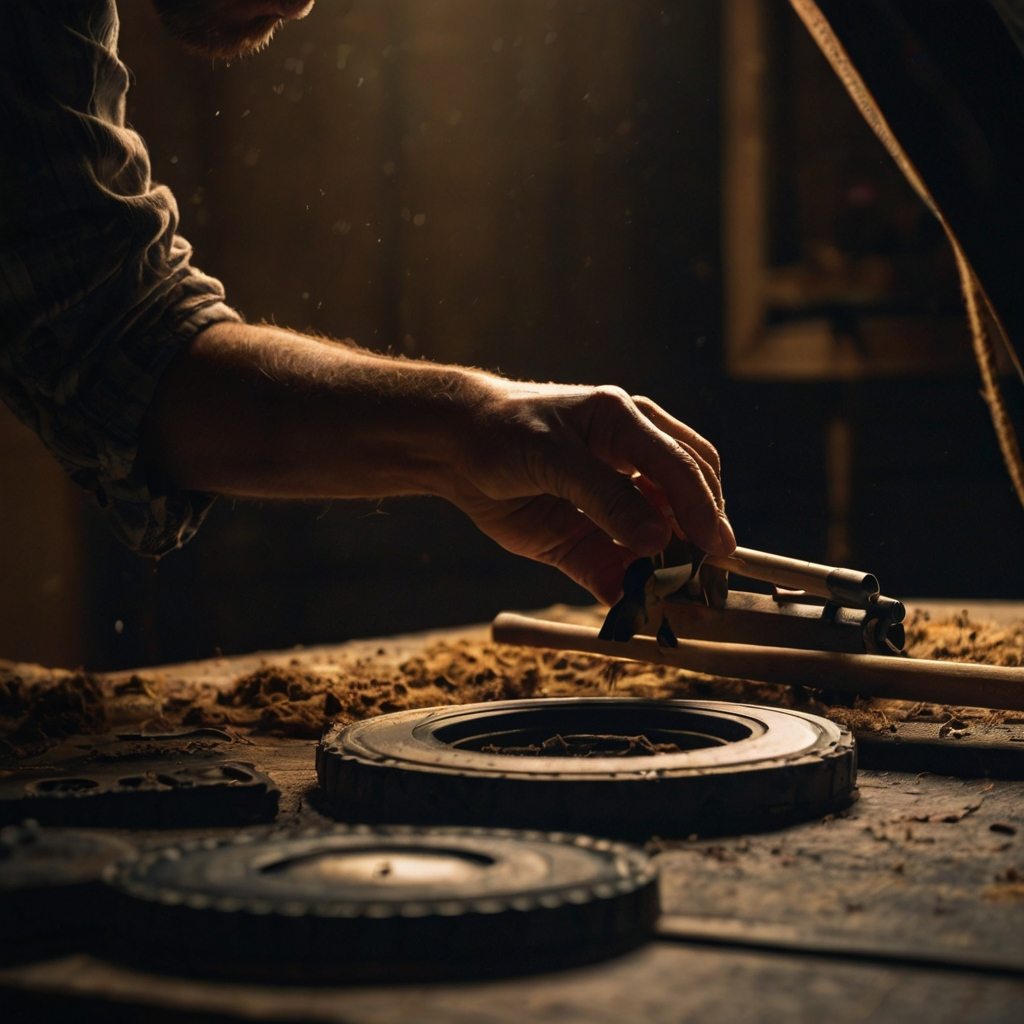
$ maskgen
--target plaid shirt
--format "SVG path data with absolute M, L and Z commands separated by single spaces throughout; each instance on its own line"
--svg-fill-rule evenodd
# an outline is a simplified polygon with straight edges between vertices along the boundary
M 117 56 L 118 18 L 114 0 L 0 0 L 0 398 L 39 436 L 75 481 L 94 493 L 120 539 L 140 552 L 158 556 L 180 545 L 194 533 L 213 500 L 192 492 L 157 493 L 136 463 L 140 424 L 164 370 L 197 333 L 217 321 L 240 319 L 225 303 L 222 284 L 190 266 L 191 246 L 175 233 L 179 214 L 171 191 L 152 182 L 148 156 L 143 140 L 124 123 L 129 74 Z

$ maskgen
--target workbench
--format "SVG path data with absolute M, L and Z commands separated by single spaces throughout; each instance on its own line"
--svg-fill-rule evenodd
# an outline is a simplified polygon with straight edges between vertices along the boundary
M 0 969 L 1 998 L 14 1019 L 190 1020 L 335 1021 L 350 1024 L 553 1021 L 563 1024 L 629 1021 L 844 1021 L 1017 1022 L 1024 1013 L 1024 782 L 1018 778 L 961 778 L 929 772 L 869 770 L 859 772 L 859 800 L 835 815 L 768 834 L 651 842 L 661 865 L 663 928 L 655 942 L 613 961 L 555 973 L 485 982 L 333 988 L 292 988 L 214 983 L 145 973 L 82 953 Z M 282 790 L 277 826 L 328 823 L 317 809 L 313 740 L 239 736 L 246 759 L 273 778 Z M 309 663 L 338 653 L 384 659 L 409 656 L 437 637 L 481 639 L 485 626 L 461 630 L 165 667 L 163 673 L 217 685 L 259 665 Z M 197 830 L 117 832 L 147 848 L 196 835 Z M 1024 618 L 1024 606 L 988 609 L 1001 616 Z

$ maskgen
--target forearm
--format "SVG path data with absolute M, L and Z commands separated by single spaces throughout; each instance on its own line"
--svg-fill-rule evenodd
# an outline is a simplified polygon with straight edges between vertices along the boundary
M 707 441 L 648 399 L 618 389 L 511 381 L 475 370 L 383 357 L 349 346 L 314 340 L 274 328 L 220 322 L 199 335 L 167 372 L 145 420 L 140 457 L 147 471 L 180 488 L 256 497 L 368 497 L 421 493 L 439 494 L 457 504 L 483 530 L 508 549 L 557 566 L 607 601 L 618 598 L 624 566 L 636 556 L 660 552 L 675 529 L 709 552 L 729 553 L 736 543 L 724 512 L 718 455 Z
M 205 330 L 167 372 L 144 424 L 142 458 L 178 487 L 251 497 L 368 497 L 416 493 L 443 493 L 451 488 L 458 456 L 457 440 L 483 375 L 457 367 L 383 357 L 348 345 L 311 339 L 277 328 L 223 322 Z

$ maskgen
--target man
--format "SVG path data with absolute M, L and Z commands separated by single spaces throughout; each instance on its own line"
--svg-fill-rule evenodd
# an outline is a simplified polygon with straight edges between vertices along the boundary
M 116 56 L 118 22 L 114 0 L 3 0 L 0 20 L 0 396 L 37 432 L 77 482 L 93 490 L 122 540 L 144 553 L 160 555 L 189 539 L 216 495 L 291 498 L 371 497 L 430 493 L 449 499 L 507 549 L 556 566 L 608 603 L 619 597 L 623 569 L 634 557 L 661 551 L 675 529 L 709 552 L 728 553 L 736 544 L 724 510 L 718 456 L 709 443 L 649 400 L 613 389 L 515 382 L 475 370 L 384 357 L 347 344 L 326 342 L 272 327 L 247 325 L 225 302 L 222 287 L 190 265 L 191 247 L 175 233 L 178 211 L 170 191 L 152 183 L 145 145 L 124 123 L 128 73 Z M 284 21 L 304 17 L 313 5 L 305 0 L 153 0 L 167 28 L 195 53 L 226 59 L 262 48 Z

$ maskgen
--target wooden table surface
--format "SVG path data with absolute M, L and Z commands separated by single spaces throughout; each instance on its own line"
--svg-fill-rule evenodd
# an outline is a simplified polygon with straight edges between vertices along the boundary
M 671 843 L 658 851 L 666 925 L 687 938 L 661 938 L 617 960 L 570 971 L 490 982 L 379 987 L 281 988 L 221 984 L 145 974 L 83 954 L 0 970 L 0 997 L 14 1019 L 181 1020 L 333 1021 L 351 1024 L 538 1021 L 565 1024 L 612 1021 L 845 1022 L 1017 1022 L 1024 1019 L 1024 782 L 1007 779 L 962 779 L 932 773 L 861 771 L 859 800 L 836 816 L 767 834 Z M 308 799 L 315 789 L 312 741 L 259 739 L 245 744 L 245 758 L 273 777 L 283 790 L 279 824 L 324 822 Z M 292 659 L 295 651 L 172 667 L 165 671 L 218 684 L 264 659 Z M 408 656 L 440 634 L 357 642 L 368 657 Z M 196 833 L 180 832 L 123 833 L 145 847 Z M 480 628 L 443 635 L 483 636 Z M 303 657 L 325 657 L 323 648 Z

